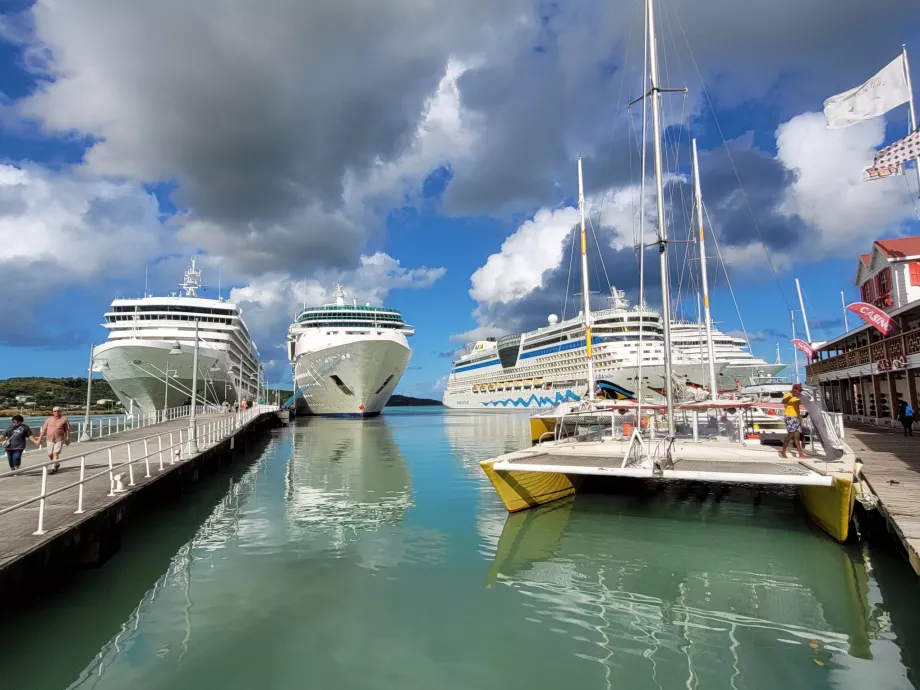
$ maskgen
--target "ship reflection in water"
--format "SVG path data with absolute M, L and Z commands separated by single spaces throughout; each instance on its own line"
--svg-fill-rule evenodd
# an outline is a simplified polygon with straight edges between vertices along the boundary
M 870 611 L 870 597 L 879 595 L 868 579 L 866 558 L 858 548 L 845 548 L 809 530 L 800 516 L 787 512 L 792 503 L 779 495 L 760 495 L 752 490 L 725 492 L 686 487 L 682 490 L 661 489 L 654 497 L 587 496 L 509 515 L 496 536 L 497 520 L 481 524 L 482 535 L 495 549 L 486 586 L 511 588 L 521 597 L 521 624 L 548 625 L 583 644 L 576 655 L 603 665 L 608 688 L 623 683 L 659 688 L 828 687 L 837 667 L 851 667 L 885 649 L 886 615 Z M 896 688 L 908 685 L 903 666 L 887 668 Z

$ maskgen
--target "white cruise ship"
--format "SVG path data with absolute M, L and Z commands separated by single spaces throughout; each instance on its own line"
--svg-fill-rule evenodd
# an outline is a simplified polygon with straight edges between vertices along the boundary
M 498 340 L 477 341 L 467 345 L 464 353 L 453 365 L 443 397 L 443 404 L 449 408 L 488 410 L 551 408 L 563 402 L 579 400 L 587 391 L 586 341 L 583 317 L 579 316 L 560 322 L 555 315 L 550 315 L 548 326 L 526 333 L 506 336 Z M 623 291 L 612 287 L 608 309 L 592 312 L 592 340 L 596 382 L 604 396 L 616 399 L 635 398 L 639 389 L 643 390 L 643 400 L 657 402 L 664 398 L 664 337 L 660 314 L 649 308 L 630 307 Z M 672 358 L 675 394 L 684 398 L 695 398 L 702 390 L 706 376 L 698 362 L 678 352 L 674 352 Z M 638 381 L 638 357 L 642 359 L 642 386 Z
M 412 357 L 406 336 L 414 335 L 414 329 L 406 324 L 397 309 L 345 303 L 345 291 L 337 284 L 333 304 L 304 308 L 290 327 L 288 336 L 289 356 L 293 364 L 295 390 L 300 390 L 310 413 L 321 415 L 373 416 L 379 414 L 392 394 Z
M 721 391 L 734 391 L 760 380 L 774 376 L 787 367 L 781 362 L 770 363 L 752 354 L 749 350 L 748 343 L 742 338 L 731 336 L 721 332 L 712 326 L 712 335 L 717 375 L 717 385 Z M 680 352 L 688 358 L 699 362 L 701 366 L 708 364 L 708 355 L 704 323 L 684 321 L 671 321 L 671 340 L 675 351 Z
M 169 296 L 114 300 L 105 316 L 108 340 L 93 350 L 93 369 L 102 374 L 129 414 L 148 413 L 189 403 L 192 394 L 195 321 L 198 321 L 199 350 L 197 391 L 199 404 L 220 404 L 225 400 L 231 403 L 239 399 L 257 399 L 261 374 L 257 351 L 237 305 L 223 300 L 198 297 L 198 292 L 202 287 L 200 272 L 193 257 L 181 285 L 182 293 Z

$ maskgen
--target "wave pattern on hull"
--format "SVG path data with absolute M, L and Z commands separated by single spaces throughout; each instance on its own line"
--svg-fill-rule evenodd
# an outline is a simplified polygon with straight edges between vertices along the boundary
M 508 398 L 504 400 L 486 401 L 480 403 L 484 406 L 491 406 L 496 407 L 500 405 L 504 407 L 511 405 L 515 407 L 530 407 L 533 403 L 537 406 L 553 406 L 564 402 L 580 400 L 580 397 L 570 391 L 566 391 L 564 395 L 561 393 L 557 392 L 554 397 L 546 397 L 533 394 L 526 401 L 522 396 L 516 399 Z

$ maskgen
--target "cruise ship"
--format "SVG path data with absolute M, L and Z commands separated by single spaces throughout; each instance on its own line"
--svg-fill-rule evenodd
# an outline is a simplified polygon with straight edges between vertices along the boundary
M 752 354 L 746 341 L 742 338 L 731 336 L 720 331 L 713 326 L 711 331 L 717 372 L 717 385 L 721 392 L 734 391 L 764 379 L 775 376 L 787 366 L 780 362 L 770 363 Z M 671 340 L 674 350 L 704 366 L 708 364 L 708 354 L 706 338 L 705 323 L 686 321 L 671 321 Z
M 525 333 L 469 343 L 463 354 L 453 365 L 443 397 L 443 404 L 449 408 L 490 410 L 552 408 L 561 403 L 578 400 L 587 393 L 586 341 L 583 315 L 560 322 L 554 314 L 549 316 L 547 326 Z M 608 308 L 592 313 L 592 338 L 596 383 L 603 395 L 613 399 L 635 398 L 641 388 L 644 400 L 656 402 L 664 398 L 664 338 L 661 317 L 657 311 L 647 308 L 631 307 L 622 290 L 611 287 Z M 672 368 L 676 394 L 683 399 L 695 399 L 702 393 L 706 375 L 699 362 L 678 351 L 672 354 Z M 638 382 L 640 356 L 642 363 L 642 386 Z
M 232 403 L 240 399 L 256 399 L 262 379 L 257 349 L 243 320 L 240 307 L 224 300 L 199 297 L 198 292 L 203 288 L 200 272 L 193 257 L 181 285 L 181 292 L 164 297 L 145 296 L 141 298 L 114 300 L 105 316 L 105 327 L 108 331 L 107 341 L 93 349 L 93 369 L 105 378 L 129 414 L 145 414 L 190 403 L 192 391 L 196 320 L 199 344 L 197 393 L 199 404 L 221 404 L 225 400 Z
M 305 306 L 290 327 L 288 337 L 289 357 L 293 365 L 295 389 L 300 391 L 310 414 L 368 417 L 379 414 L 395 389 L 411 358 L 407 337 L 414 334 L 414 329 L 405 323 L 400 312 L 396 309 L 357 304 L 353 297 L 352 304 L 346 304 L 346 294 L 340 285 L 335 285 L 334 303 L 321 306 Z

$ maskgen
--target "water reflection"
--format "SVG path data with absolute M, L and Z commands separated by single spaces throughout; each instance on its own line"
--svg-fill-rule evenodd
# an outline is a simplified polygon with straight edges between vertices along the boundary
M 382 525 L 397 525 L 413 504 L 410 472 L 392 437 L 391 431 L 384 416 L 364 421 L 329 418 L 300 420 L 294 430 L 291 455 L 286 467 L 285 482 L 285 511 L 288 522 L 303 529 L 326 530 L 336 533 L 339 546 L 344 544 L 349 533 L 378 530 Z
M 830 669 L 873 658 L 873 644 L 884 625 L 870 611 L 867 566 L 860 550 L 846 549 L 802 527 L 784 495 L 759 496 L 749 489 L 694 500 L 665 489 L 649 500 L 626 497 L 581 497 L 508 516 L 496 540 L 494 520 L 482 522 L 483 538 L 496 546 L 486 585 L 510 587 L 522 597 L 522 621 L 555 628 L 583 643 L 578 656 L 602 664 L 609 688 L 619 680 L 635 685 L 641 679 L 651 687 L 780 687 L 780 682 L 797 687 L 825 687 Z M 888 668 L 896 688 L 905 678 L 903 668 Z M 760 504 L 756 525 L 749 520 L 751 500 Z

